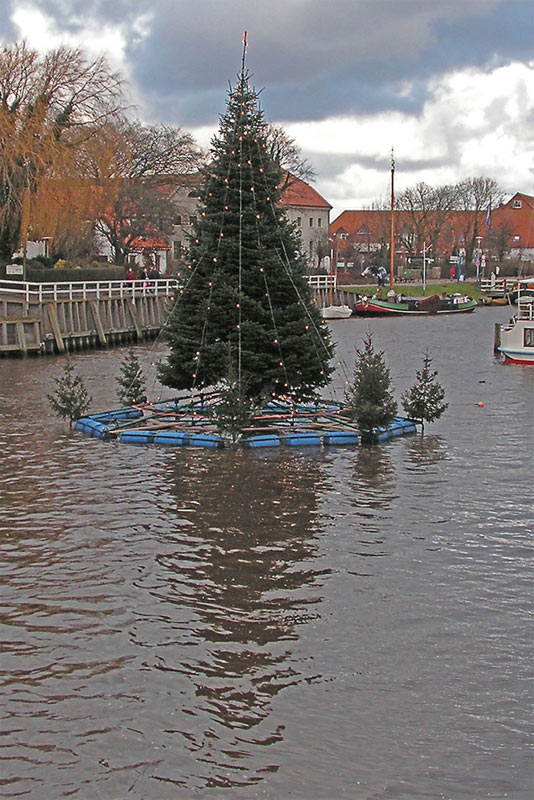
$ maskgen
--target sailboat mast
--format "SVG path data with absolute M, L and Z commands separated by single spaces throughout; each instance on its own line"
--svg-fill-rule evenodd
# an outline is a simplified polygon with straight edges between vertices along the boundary
M 391 191 L 390 214 L 390 289 L 393 289 L 394 285 L 394 273 L 395 251 L 395 230 L 394 207 L 394 179 L 395 169 L 394 152 L 392 147 L 391 156 Z

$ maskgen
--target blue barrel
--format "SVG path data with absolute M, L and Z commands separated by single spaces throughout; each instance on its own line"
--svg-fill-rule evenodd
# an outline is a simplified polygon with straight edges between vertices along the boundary
M 320 445 L 321 443 L 319 435 L 311 432 L 301 432 L 299 433 L 289 434 L 284 437 L 284 443 L 291 446 L 299 446 Z
M 154 431 L 134 430 L 129 431 L 122 431 L 120 435 L 120 440 L 124 442 L 135 444 L 145 444 L 152 443 L 154 439 Z
M 382 427 L 374 430 L 374 436 L 377 441 L 384 441 L 392 438 L 392 431 L 388 428 Z
M 217 434 L 206 433 L 192 434 L 188 437 L 190 446 L 203 447 L 223 447 L 223 439 Z
M 175 446 L 181 446 L 189 444 L 189 436 L 181 431 L 164 431 L 155 434 L 154 439 L 154 443 L 158 445 Z
M 89 418 L 99 421 L 104 422 L 121 419 L 135 419 L 143 416 L 143 412 L 137 409 L 131 408 L 124 408 L 116 410 L 94 414 Z
M 274 435 L 267 434 L 265 435 L 259 435 L 251 436 L 243 440 L 243 446 L 250 448 L 267 447 L 276 446 L 280 446 L 280 438 Z
M 358 437 L 356 433 L 351 431 L 338 431 L 334 432 L 330 432 L 323 435 L 323 441 L 325 445 L 354 445 L 358 443 Z
M 399 431 L 399 435 L 410 433 L 416 433 L 417 431 L 416 424 L 411 420 L 400 418 L 394 421 L 397 426 L 397 430 Z
M 75 427 L 83 432 L 87 436 L 101 439 L 105 439 L 109 438 L 109 430 L 107 426 L 101 422 L 95 420 L 91 417 L 82 418 L 77 421 Z

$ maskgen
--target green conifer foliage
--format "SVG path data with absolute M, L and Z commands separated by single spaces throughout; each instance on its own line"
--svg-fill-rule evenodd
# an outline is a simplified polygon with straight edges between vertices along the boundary
M 251 401 L 272 395 L 288 395 L 298 398 L 312 397 L 317 388 L 327 385 L 332 369 L 330 362 L 333 352 L 330 335 L 311 299 L 310 289 L 304 276 L 306 266 L 299 247 L 299 237 L 279 205 L 281 172 L 266 152 L 266 124 L 257 102 L 257 93 L 249 87 L 248 75 L 243 71 L 235 89 L 230 91 L 226 113 L 221 118 L 218 136 L 213 139 L 210 164 L 205 173 L 198 218 L 190 243 L 190 274 L 169 315 L 165 333 L 170 349 L 169 359 L 158 370 L 162 384 L 179 389 L 199 389 L 216 386 L 232 373 L 241 396 L 245 387 Z
M 416 383 L 402 396 L 401 401 L 404 410 L 410 419 L 421 424 L 423 434 L 424 432 L 424 423 L 433 421 L 439 418 L 448 407 L 448 403 L 444 402 L 445 392 L 442 386 L 436 381 L 437 371 L 431 369 L 432 360 L 427 350 L 423 357 L 422 369 L 416 372 Z
M 54 379 L 56 386 L 54 393 L 47 395 L 48 402 L 56 414 L 58 416 L 69 420 L 69 427 L 72 428 L 72 423 L 84 415 L 88 409 L 91 401 L 83 380 L 79 375 L 74 374 L 74 367 L 69 358 L 64 367 L 64 371 L 62 377 Z
M 117 395 L 120 401 L 123 406 L 131 406 L 146 401 L 146 386 L 144 377 L 137 357 L 131 348 L 127 354 L 120 367 L 120 375 L 116 378 L 117 384 Z
M 397 414 L 397 404 L 393 397 L 391 390 L 391 379 L 389 369 L 384 362 L 384 355 L 382 351 L 375 351 L 372 340 L 372 334 L 368 333 L 364 341 L 364 350 L 356 350 L 356 357 L 353 382 L 346 392 L 346 400 L 348 408 L 352 416 L 357 422 L 364 440 L 371 437 L 375 428 L 389 426 Z

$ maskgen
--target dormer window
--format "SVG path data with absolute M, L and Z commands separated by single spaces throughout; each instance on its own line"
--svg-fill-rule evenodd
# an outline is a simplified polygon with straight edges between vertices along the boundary
M 517 199 L 513 201 L 513 208 L 516 209 L 521 209 L 522 207 L 522 201 L 519 199 Z

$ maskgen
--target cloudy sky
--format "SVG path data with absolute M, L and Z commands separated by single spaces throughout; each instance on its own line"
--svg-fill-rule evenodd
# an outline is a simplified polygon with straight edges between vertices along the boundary
M 139 119 L 177 125 L 191 132 L 206 147 L 225 108 L 227 91 L 240 67 L 242 33 L 248 31 L 247 61 L 267 119 L 283 126 L 316 170 L 315 188 L 333 205 L 332 220 L 344 209 L 360 208 L 388 195 L 391 147 L 395 147 L 396 183 L 399 191 L 420 181 L 438 185 L 482 175 L 496 179 L 507 193 L 521 191 L 534 195 L 534 0 L 329 0 L 117 0 L 0 0 L 0 44 L 23 39 L 42 52 L 62 43 L 80 45 L 92 53 L 104 52 L 127 79 Z

